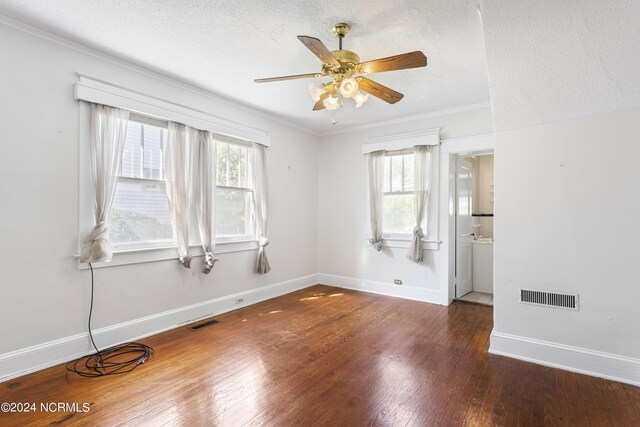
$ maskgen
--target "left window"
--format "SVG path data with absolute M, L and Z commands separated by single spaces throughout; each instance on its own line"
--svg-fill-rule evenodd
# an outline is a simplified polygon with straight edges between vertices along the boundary
M 110 239 L 113 246 L 120 249 L 166 246 L 176 244 L 171 223 L 171 217 L 166 190 L 163 153 L 167 135 L 167 124 L 162 121 L 132 114 L 129 120 L 119 176 L 113 203 L 108 220 Z

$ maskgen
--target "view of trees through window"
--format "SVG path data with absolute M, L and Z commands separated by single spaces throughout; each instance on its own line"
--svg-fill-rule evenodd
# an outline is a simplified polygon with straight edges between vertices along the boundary
M 384 161 L 384 179 L 383 190 L 384 194 L 383 203 L 383 227 L 384 233 L 401 234 L 411 233 L 415 224 L 414 211 L 414 153 L 388 153 Z
M 248 236 L 253 234 L 253 230 L 251 218 L 252 210 L 253 190 L 249 188 L 248 177 L 249 158 L 250 150 L 248 146 L 221 141 L 217 141 L 217 184 L 216 207 L 216 236 L 222 238 L 231 238 L 241 236 Z

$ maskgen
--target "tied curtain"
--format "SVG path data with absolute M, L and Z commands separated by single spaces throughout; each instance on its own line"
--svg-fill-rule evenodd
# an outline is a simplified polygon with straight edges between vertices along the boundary
M 259 144 L 254 144 L 252 151 L 252 166 L 251 182 L 254 192 L 254 199 L 256 226 L 256 230 L 259 240 L 259 248 L 257 256 L 255 271 L 259 274 L 267 274 L 271 269 L 265 250 L 270 241 L 266 238 L 268 215 L 268 207 L 267 203 L 268 195 L 266 160 L 266 151 L 265 147 Z
M 83 263 L 108 262 L 112 260 L 112 253 L 109 242 L 109 235 L 106 220 L 112 205 L 120 169 L 129 115 L 126 110 L 90 103 L 90 138 L 92 179 L 95 196 L 95 224 L 84 243 L 79 261 Z
M 368 167 L 369 189 L 370 218 L 372 237 L 369 242 L 376 251 L 382 251 L 383 228 L 382 226 L 383 194 L 384 162 L 385 155 L 385 151 L 376 151 L 368 154 Z
M 189 252 L 189 235 L 191 208 L 193 196 L 195 156 L 198 140 L 198 131 L 187 126 L 173 122 L 168 123 L 168 138 L 165 149 L 165 159 L 166 189 L 171 213 L 172 225 L 176 236 L 179 259 L 184 267 L 190 268 L 192 257 Z
M 421 262 L 423 258 L 423 244 L 422 239 L 424 236 L 422 225 L 426 218 L 431 179 L 431 146 L 416 146 L 414 149 L 414 206 L 415 224 L 410 248 L 406 258 L 415 262 Z
M 217 259 L 212 256 L 215 249 L 215 240 L 214 236 L 215 224 L 214 220 L 216 187 L 216 148 L 213 136 L 210 132 L 202 131 L 198 131 L 197 163 L 196 196 L 196 219 L 201 243 L 204 254 L 203 273 L 208 274 L 210 273 Z
M 176 234 L 179 259 L 184 267 L 190 268 L 192 257 L 189 252 L 190 240 L 189 236 L 192 220 L 195 219 L 204 255 L 203 271 L 206 275 L 211 272 L 216 261 L 213 255 L 215 249 L 214 226 L 216 183 L 216 155 L 215 142 L 213 136 L 210 132 L 199 130 L 178 123 L 170 122 L 168 126 L 168 138 L 165 150 L 166 187 L 172 218 L 172 224 Z

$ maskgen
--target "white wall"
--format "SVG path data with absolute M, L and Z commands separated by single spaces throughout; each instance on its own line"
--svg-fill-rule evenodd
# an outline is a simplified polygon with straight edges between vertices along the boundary
M 490 86 L 496 126 L 495 175 L 496 194 L 495 251 L 495 324 L 491 345 L 492 351 L 539 362 L 640 384 L 640 311 L 637 306 L 640 291 L 637 269 L 637 245 L 634 232 L 640 213 L 637 172 L 640 168 L 640 79 L 640 63 L 638 59 L 640 4 L 636 1 L 563 1 L 513 2 L 509 0 L 482 1 L 481 12 L 487 50 Z M 517 302 L 517 287 L 575 291 L 580 295 L 580 311 L 573 311 L 529 306 Z
M 260 113 L 222 101 L 192 88 L 80 48 L 71 48 L 0 23 L 0 52 L 3 60 L 0 69 L 1 116 L 0 171 L 1 214 L 0 219 L 0 283 L 0 355 L 85 332 L 89 299 L 89 271 L 79 269 L 73 255 L 78 252 L 78 163 L 79 141 L 79 108 L 73 97 L 73 86 L 80 72 L 232 120 L 267 130 L 273 139 L 268 152 L 270 207 L 269 237 L 271 242 L 267 250 L 273 271 L 263 277 L 253 273 L 256 251 L 222 254 L 212 273 L 206 277 L 196 269 L 184 270 L 176 260 L 97 269 L 94 323 L 96 329 L 240 292 L 317 273 L 317 246 L 316 229 L 318 205 L 317 141 L 315 137 L 279 123 Z
M 424 118 L 420 120 L 324 136 L 321 141 L 319 155 L 319 266 L 324 282 L 397 295 L 402 295 L 438 303 L 442 302 L 442 269 L 441 260 L 443 245 L 437 250 L 425 251 L 425 260 L 419 264 L 406 260 L 407 248 L 386 248 L 381 252 L 377 252 L 369 246 L 367 238 L 371 234 L 368 211 L 367 168 L 366 158 L 360 150 L 366 138 L 440 127 L 442 139 L 492 133 L 492 119 L 489 107 L 467 111 Z M 438 215 L 433 209 L 431 215 L 428 240 L 438 235 L 439 240 L 445 240 L 448 231 L 439 230 Z M 402 286 L 393 285 L 394 278 L 403 280 Z M 430 201 L 432 208 L 438 207 L 440 203 L 434 199 Z M 440 177 L 440 183 L 448 178 Z
M 496 158 L 500 159 L 496 180 L 499 192 L 496 202 L 496 250 L 495 331 L 575 346 L 631 357 L 640 358 L 640 311 L 638 305 L 640 290 L 637 268 L 637 244 L 634 237 L 634 230 L 640 217 L 637 172 L 640 168 L 640 109 L 600 115 L 525 128 L 498 132 L 496 136 Z M 517 303 L 518 287 L 577 292 L 580 296 L 580 311 L 543 308 Z

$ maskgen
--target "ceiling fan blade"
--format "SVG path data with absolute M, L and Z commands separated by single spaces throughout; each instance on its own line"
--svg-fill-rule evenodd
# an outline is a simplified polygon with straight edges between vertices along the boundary
M 321 95 L 320 98 L 315 104 L 313 108 L 313 111 L 316 111 L 324 109 L 325 107 L 323 103 L 324 99 L 328 96 L 328 93 L 325 93 Z
M 278 81 L 291 80 L 295 79 L 312 78 L 320 77 L 324 74 L 320 73 L 310 73 L 306 74 L 302 74 L 286 76 L 274 77 L 269 78 L 255 79 L 254 82 L 259 83 L 271 82 Z
M 300 35 L 296 37 L 310 50 L 324 63 L 329 65 L 336 66 L 341 66 L 340 62 L 336 59 L 326 46 L 319 39 L 308 36 Z
M 363 77 L 358 77 L 356 80 L 358 81 L 359 87 L 362 91 L 366 92 L 388 103 L 393 104 L 399 102 L 404 96 L 403 94 L 393 90 L 383 85 Z
M 369 74 L 374 73 L 421 67 L 427 66 L 427 57 L 420 51 L 415 51 L 413 52 L 407 53 L 369 61 L 358 64 L 358 68 L 360 72 Z

